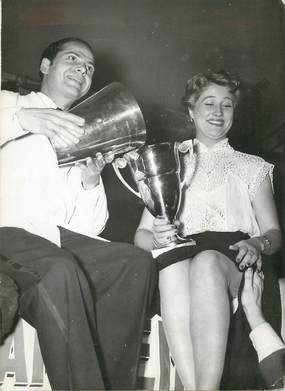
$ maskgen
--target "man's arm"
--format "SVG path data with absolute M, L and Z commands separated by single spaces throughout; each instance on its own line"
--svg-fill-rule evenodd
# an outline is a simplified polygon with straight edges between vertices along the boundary
M 85 163 L 77 163 L 75 167 L 71 168 L 67 174 L 69 183 L 70 195 L 73 194 L 74 200 L 74 208 L 71 215 L 66 223 L 66 227 L 74 231 L 93 237 L 98 235 L 104 230 L 109 214 L 108 216 L 107 200 L 101 176 L 101 173 L 106 164 L 112 161 L 114 157 L 111 152 L 103 157 L 102 153 L 97 153 L 94 159 L 88 158 Z
M 21 128 L 21 126 L 17 120 L 16 113 L 20 109 L 19 102 L 19 94 L 14 92 L 6 91 L 2 91 L 0 94 L 0 143 L 1 147 L 11 140 L 21 137 L 27 133 Z
M 245 278 L 241 299 L 244 311 L 250 326 L 252 330 L 250 336 L 254 347 L 257 353 L 261 371 L 268 387 L 277 387 L 277 385 L 283 385 L 285 370 L 285 345 L 281 339 L 265 319 L 261 307 L 261 303 L 263 288 L 263 272 L 254 271 L 250 268 L 245 271 L 244 279 Z
M 21 96 L 17 93 L 6 91 L 0 93 L 0 142 L 1 148 L 9 142 L 28 135 L 32 133 L 45 135 L 53 142 L 55 146 L 62 147 L 77 143 L 84 132 L 83 126 L 85 121 L 84 119 L 73 114 L 53 108 L 39 107 L 40 102 L 36 100 L 35 96 L 30 95 L 26 96 Z
M 270 355 L 263 359 L 260 363 L 260 368 L 266 383 L 270 388 L 275 389 L 284 389 L 284 383 L 285 378 L 284 374 L 285 362 L 285 348 L 283 348 L 274 352 Z

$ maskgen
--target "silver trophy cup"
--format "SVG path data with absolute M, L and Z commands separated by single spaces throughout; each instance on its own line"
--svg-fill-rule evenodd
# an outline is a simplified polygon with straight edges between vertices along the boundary
M 64 148 L 55 148 L 59 165 L 71 164 L 77 161 L 86 159 L 88 157 L 94 157 L 97 152 L 104 154 L 112 151 L 114 155 L 121 154 L 144 145 L 146 136 L 146 127 L 142 113 L 135 99 L 129 91 L 120 82 L 113 82 L 72 108 L 70 112 L 79 116 L 85 119 L 84 129 L 84 133 L 79 142 Z
M 173 223 L 179 210 L 181 199 L 181 193 L 182 187 L 180 175 L 179 143 L 164 142 L 158 144 L 146 145 L 134 151 L 124 154 L 124 158 L 128 165 L 139 192 L 134 191 L 125 180 L 121 174 L 116 163 L 113 164 L 116 174 L 126 187 L 142 199 L 146 207 L 154 217 L 164 217 L 171 223 Z M 183 246 L 196 245 L 193 240 L 184 241 L 178 234 L 165 248 L 166 251 L 174 246 Z M 184 147 L 180 150 L 184 152 L 189 152 L 189 149 Z

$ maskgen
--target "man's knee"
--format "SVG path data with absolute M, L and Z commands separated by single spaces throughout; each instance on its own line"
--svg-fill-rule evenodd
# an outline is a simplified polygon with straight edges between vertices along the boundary
M 46 274 L 43 278 L 43 280 L 47 278 L 56 283 L 57 282 L 62 282 L 71 278 L 74 278 L 74 276 L 78 275 L 79 271 L 79 267 L 76 260 L 71 256 L 65 255 L 62 256 L 52 260 L 51 261 L 48 266 L 48 269 Z
M 137 300 L 143 296 L 146 298 L 151 298 L 157 275 L 155 262 L 152 258 L 151 254 L 141 249 L 130 244 L 125 244 L 120 245 L 120 253 L 118 250 L 118 258 L 117 260 L 120 266 L 116 271 L 120 270 L 121 279 L 127 287 L 128 294 L 132 293 L 128 305 L 134 305 Z
M 134 271 L 140 275 L 148 275 L 154 273 L 155 273 L 155 262 L 152 257 L 151 254 L 133 245 L 129 244 L 125 244 L 123 248 L 123 251 L 126 256 L 124 257 L 127 262 L 127 266 L 129 270 L 133 270 Z

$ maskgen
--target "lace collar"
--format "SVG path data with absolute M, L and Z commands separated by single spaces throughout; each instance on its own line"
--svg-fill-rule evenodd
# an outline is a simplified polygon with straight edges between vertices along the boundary
M 197 147 L 197 151 L 201 154 L 209 153 L 207 154 L 215 153 L 219 151 L 228 152 L 233 150 L 229 143 L 228 138 L 226 138 L 218 142 L 213 146 L 212 147 L 208 147 L 197 139 L 194 140 L 195 144 Z

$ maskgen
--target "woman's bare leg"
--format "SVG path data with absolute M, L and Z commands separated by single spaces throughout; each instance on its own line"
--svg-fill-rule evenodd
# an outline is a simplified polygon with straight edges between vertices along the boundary
M 196 390 L 194 363 L 191 337 L 190 332 L 190 298 L 189 275 L 189 260 L 185 260 L 172 265 L 162 270 L 159 275 L 159 284 L 161 300 L 161 313 L 164 327 L 170 351 L 176 365 L 182 383 L 187 390 Z
M 196 372 L 195 373 L 197 390 L 215 390 L 219 389 L 223 369 L 228 333 L 230 318 L 230 309 L 229 290 L 231 275 L 236 273 L 238 285 L 240 281 L 240 274 L 233 263 L 225 256 L 215 251 L 204 251 L 192 259 L 190 266 L 190 272 L 189 276 L 190 286 L 191 318 L 191 332 Z

